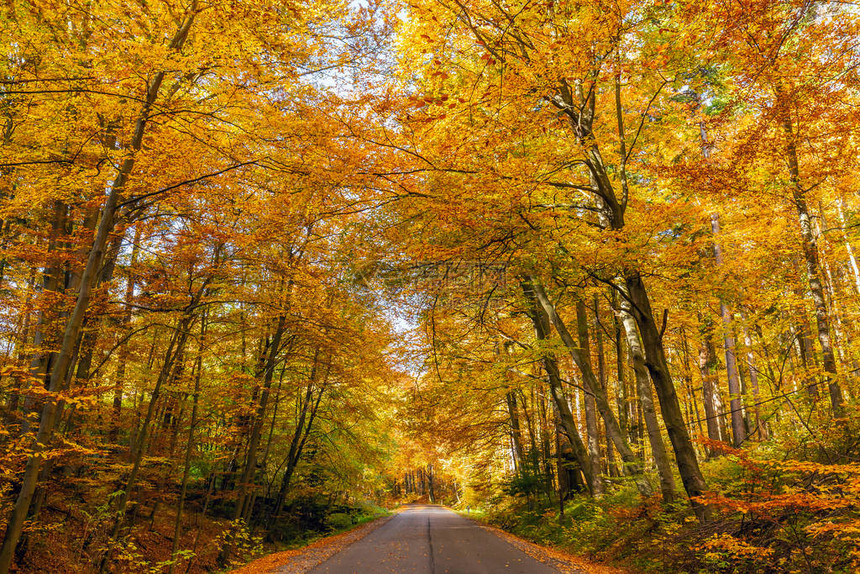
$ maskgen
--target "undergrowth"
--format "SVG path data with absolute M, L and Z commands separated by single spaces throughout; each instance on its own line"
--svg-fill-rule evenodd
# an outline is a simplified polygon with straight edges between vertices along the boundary
M 486 501 L 478 515 L 494 525 L 535 542 L 636 571 L 679 574 L 720 573 L 851 573 L 860 571 L 860 465 L 856 454 L 857 430 L 848 422 L 840 422 L 822 430 L 811 445 L 812 439 L 760 443 L 736 450 L 722 443 L 705 444 L 715 455 L 702 465 L 710 490 L 701 500 L 714 508 L 714 520 L 700 525 L 681 494 L 677 503 L 663 504 L 659 496 L 642 498 L 631 483 L 616 483 L 598 501 L 580 494 L 565 502 L 564 518 L 560 518 L 557 501 L 521 494 L 500 494 Z

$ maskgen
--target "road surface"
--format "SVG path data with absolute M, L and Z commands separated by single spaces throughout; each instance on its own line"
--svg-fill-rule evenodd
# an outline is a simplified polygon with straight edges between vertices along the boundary
M 491 532 L 449 510 L 436 506 L 414 506 L 396 515 L 386 523 L 363 538 L 312 569 L 308 574 L 559 574 L 558 570 L 536 560 Z

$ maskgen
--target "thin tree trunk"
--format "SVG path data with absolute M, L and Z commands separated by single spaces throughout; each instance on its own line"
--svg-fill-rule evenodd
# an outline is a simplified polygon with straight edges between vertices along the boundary
M 181 526 L 191 466 L 191 458 L 194 446 L 194 435 L 197 424 L 198 407 L 202 374 L 202 360 L 206 330 L 206 313 L 204 312 L 201 317 L 200 338 L 194 376 L 194 388 L 192 398 L 192 412 L 188 432 L 186 449 L 184 459 L 184 465 L 177 511 L 176 515 L 171 553 L 171 562 L 169 567 L 168 574 L 174 574 L 182 530 Z
M 428 488 L 430 503 L 435 504 L 436 502 L 436 497 L 434 479 L 434 474 L 432 462 L 427 465 Z
M 234 519 L 243 519 L 247 521 L 252 509 L 249 503 L 252 498 L 250 491 L 257 460 L 257 453 L 264 423 L 266 410 L 278 354 L 281 349 L 281 341 L 286 325 L 286 316 L 282 313 L 278 318 L 274 334 L 270 343 L 268 355 L 262 372 L 263 380 L 262 390 L 256 412 L 248 445 L 245 465 L 239 483 L 239 492 L 234 512 Z
M 525 456 L 533 469 L 535 462 L 534 458 L 537 452 L 537 442 L 536 431 L 533 419 L 529 411 L 529 401 L 522 389 L 518 390 L 519 398 L 519 402 L 522 406 L 522 413 L 525 419 L 529 442 L 529 449 Z M 531 388 L 532 405 L 534 402 L 534 388 Z
M 125 341 L 120 349 L 117 362 L 115 387 L 112 404 L 112 416 L 109 440 L 115 443 L 118 438 L 121 422 L 123 391 L 125 386 L 126 366 L 129 354 L 129 341 Z M 136 264 L 139 251 L 140 235 L 140 226 L 136 226 L 133 238 L 125 296 L 126 309 L 122 318 L 121 328 L 124 333 L 129 333 L 132 317 L 132 309 L 131 302 L 134 296 L 135 282 L 135 277 L 133 273 Z
M 524 451 L 522 443 L 522 435 L 519 418 L 516 394 L 513 390 L 506 393 L 506 402 L 508 410 L 511 432 L 511 437 L 514 448 L 515 458 L 518 465 L 521 465 L 524 458 Z
M 595 376 L 593 381 L 589 381 L 585 384 L 586 390 L 584 401 L 588 452 L 592 462 L 592 466 L 597 474 L 602 474 L 602 470 L 596 400 L 595 402 L 595 394 L 601 391 L 596 388 L 601 385 Z M 579 347 L 581 359 L 593 373 L 589 336 L 588 323 L 585 304 L 579 299 L 576 304 L 577 330 Z M 600 490 L 603 490 L 602 478 L 599 478 Z
M 860 266 L 859 266 L 851 243 L 847 235 L 843 233 L 843 241 L 848 257 L 855 289 L 858 295 L 860 295 Z M 841 198 L 836 201 L 840 224 L 843 229 L 848 225 L 844 214 L 844 206 Z
M 717 368 L 718 363 L 713 338 L 713 327 L 710 319 L 700 314 L 702 340 L 699 353 L 699 367 L 702 379 L 703 395 L 703 401 L 709 440 L 727 443 L 727 434 L 718 380 Z M 712 449 L 708 449 L 712 456 L 717 452 Z
M 723 336 L 730 401 L 733 444 L 737 448 L 746 440 L 746 431 L 744 425 L 739 374 L 735 350 L 735 339 L 732 333 L 732 320 L 731 313 L 721 295 L 720 300 L 720 310 L 724 332 Z M 723 266 L 722 248 L 719 242 L 720 226 L 718 214 L 712 213 L 711 218 L 712 232 L 714 237 L 713 250 L 717 267 Z
M 559 490 L 559 495 L 562 501 L 568 499 L 571 492 L 580 492 L 586 488 L 580 477 L 580 470 L 569 439 L 564 431 L 556 411 L 556 439 L 557 471 Z
M 575 421 L 563 393 L 561 378 L 556 359 L 545 352 L 542 358 L 544 367 L 546 372 L 551 394 L 564 430 L 570 441 L 576 458 L 580 465 L 591 495 L 598 496 L 603 492 L 597 474 L 599 470 L 593 467 L 591 458 L 581 438 Z M 523 281 L 522 288 L 530 307 L 527 312 L 532 322 L 538 341 L 548 340 L 550 331 L 549 318 L 539 301 L 533 282 Z
M 767 440 L 768 434 L 760 415 L 760 394 L 757 363 L 752 344 L 752 339 L 747 328 L 745 318 L 742 316 L 744 322 L 742 326 L 743 330 L 747 359 L 747 364 L 749 372 L 750 386 L 752 392 L 754 404 L 753 409 L 755 420 L 754 427 L 756 430 L 758 440 Z
M 815 311 L 817 326 L 817 336 L 822 352 L 824 370 L 826 374 L 831 405 L 834 416 L 839 417 L 843 415 L 843 397 L 838 378 L 838 372 L 831 339 L 830 314 L 827 308 L 824 291 L 820 277 L 817 242 L 813 229 L 812 222 L 806 199 L 806 192 L 801 183 L 796 139 L 782 87 L 777 87 L 777 96 L 782 106 L 782 122 L 786 138 L 785 153 L 788 161 L 792 195 L 798 217 L 808 283 Z
M 693 386 L 692 368 L 691 363 L 689 345 L 686 330 L 681 326 L 681 337 L 683 360 L 684 372 L 683 377 L 685 381 L 688 395 L 690 400 L 692 409 L 691 418 L 696 420 L 699 435 L 704 437 L 705 433 L 700 416 L 700 412 Z
M 818 387 L 818 383 L 812 373 L 813 371 L 817 371 L 818 363 L 811 337 L 810 330 L 805 311 L 801 305 L 796 309 L 797 317 L 797 325 L 790 329 L 793 337 L 793 347 L 797 354 L 804 372 L 804 381 L 803 383 L 808 395 L 813 402 L 817 402 L 820 397 L 820 393 Z M 802 292 L 798 294 L 802 297 Z
M 546 396 L 542 396 L 542 399 L 539 404 L 539 411 L 541 426 L 541 454 L 544 480 L 543 482 L 544 490 L 548 504 L 552 499 L 553 487 L 552 458 L 550 450 L 551 443 L 549 413 L 548 404 L 549 401 Z
M 50 386 L 50 369 L 56 359 L 56 352 L 43 350 L 44 345 L 53 346 L 50 334 L 59 318 L 56 309 L 40 308 L 34 328 L 33 345 L 35 351 L 31 357 L 30 370 L 30 378 L 34 381 L 42 381 L 46 388 Z M 60 201 L 55 201 L 48 250 L 48 261 L 42 273 L 42 295 L 65 291 L 61 278 L 63 271 L 58 252 L 64 243 L 63 238 L 67 233 L 68 206 Z M 30 393 L 24 397 L 24 412 L 29 413 L 37 409 L 39 405 Z M 25 415 L 21 420 L 21 435 L 30 432 L 30 419 Z M 17 408 L 17 399 L 14 406 Z
M 624 330 L 633 365 L 634 373 L 639 401 L 654 461 L 658 471 L 661 493 L 665 503 L 672 503 L 675 498 L 675 485 L 668 454 L 661 433 L 654 405 L 645 359 L 634 318 L 629 310 L 629 302 L 622 297 L 618 311 Z
M 329 374 L 330 364 L 326 366 L 326 374 L 314 400 L 313 395 L 319 364 L 320 348 L 316 348 L 305 396 L 287 457 L 287 463 L 278 493 L 274 517 L 280 516 L 290 486 L 291 480 L 300 459 L 304 446 L 312 428 L 327 382 Z
M 580 334 L 579 345 L 574 341 L 564 322 L 547 296 L 541 284 L 532 278 L 531 282 L 536 298 L 568 349 L 582 376 L 586 392 L 586 397 L 593 397 L 595 404 L 606 424 L 607 432 L 623 461 L 625 474 L 636 477 L 637 488 L 644 497 L 653 494 L 650 484 L 644 478 L 641 464 L 627 442 L 625 436 L 611 407 L 605 389 L 595 375 L 591 367 L 590 357 L 587 353 L 587 330 L 583 341 L 582 324 L 586 320 L 584 305 L 577 304 L 577 317 Z
M 71 365 L 71 358 L 78 341 L 80 332 L 102 262 L 109 235 L 114 227 L 119 201 L 131 176 L 135 162 L 135 153 L 141 149 L 150 111 L 157 98 L 166 72 L 158 72 L 147 85 L 147 93 L 136 122 L 129 153 L 123 162 L 112 185 L 102 212 L 102 217 L 81 278 L 81 284 L 75 305 L 66 325 L 56 363 L 52 369 L 48 390 L 54 396 L 61 391 Z M 28 513 L 41 467 L 44 452 L 52 438 L 57 410 L 57 403 L 53 400 L 46 400 L 39 423 L 39 429 L 33 443 L 33 452 L 26 465 L 20 491 L 8 522 L 3 544 L 0 550 L 0 574 L 7 574 L 12 563 L 15 547 L 21 535 L 24 520 Z M 192 4 L 187 17 L 172 39 L 169 48 L 173 51 L 180 50 L 187 37 L 197 11 L 196 0 Z
M 665 426 L 674 450 L 679 473 L 693 509 L 700 522 L 706 522 L 711 519 L 712 509 L 698 500 L 707 491 L 707 484 L 701 472 L 692 441 L 687 430 L 676 391 L 666 359 L 662 339 L 662 334 L 655 321 L 646 289 L 641 277 L 638 273 L 630 273 L 625 278 L 626 294 L 629 298 L 630 311 L 637 323 L 643 346 L 646 364 L 657 393 Z
M 598 295 L 595 293 L 593 299 L 595 319 L 595 335 L 597 366 L 597 376 L 598 384 L 608 397 L 608 391 L 606 371 L 605 351 L 603 341 L 603 333 L 602 324 L 600 318 L 600 307 Z M 605 434 L 605 442 L 606 464 L 608 472 L 611 477 L 616 477 L 620 476 L 615 459 L 611 437 L 611 430 L 608 422 L 604 418 Z M 619 422 L 619 432 L 624 438 L 623 427 Z
M 288 359 L 285 358 L 282 362 L 282 366 L 278 381 L 278 385 L 276 390 L 272 416 L 265 448 L 261 461 L 261 465 L 265 472 L 267 467 L 275 430 L 277 426 L 277 417 L 282 397 L 282 388 L 283 380 L 286 370 L 286 363 Z M 274 482 L 274 476 L 272 476 L 272 480 L 267 481 L 266 496 L 267 500 L 270 496 L 272 487 Z M 290 353 L 292 344 L 290 344 L 290 348 L 287 349 L 287 356 Z
M 618 308 L 618 301 L 617 292 L 612 288 L 611 297 L 613 327 L 616 367 L 616 373 L 618 384 L 617 403 L 619 415 L 619 424 L 627 433 L 628 440 L 635 443 L 636 439 L 632 430 L 632 421 L 636 414 L 631 410 L 632 404 L 628 387 L 625 366 L 623 336 L 622 325 L 618 316 L 614 311 Z

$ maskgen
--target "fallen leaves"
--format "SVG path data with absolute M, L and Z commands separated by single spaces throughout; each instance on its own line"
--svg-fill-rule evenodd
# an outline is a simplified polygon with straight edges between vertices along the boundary
M 390 517 L 386 517 L 374 520 L 342 533 L 317 540 L 306 547 L 270 554 L 231 571 L 231 574 L 300 574 L 311 569 L 352 544 L 358 541 L 387 522 Z

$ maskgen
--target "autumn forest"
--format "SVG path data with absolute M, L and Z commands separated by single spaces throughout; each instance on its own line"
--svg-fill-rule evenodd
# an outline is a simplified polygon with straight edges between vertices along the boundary
M 0 572 L 165 573 L 225 572 L 253 558 L 347 529 L 411 502 L 444 504 L 503 530 L 625 572 L 857 572 L 860 564 L 860 9 L 854 2 L 805 0 L 363 0 L 7 0 L 0 9 Z

